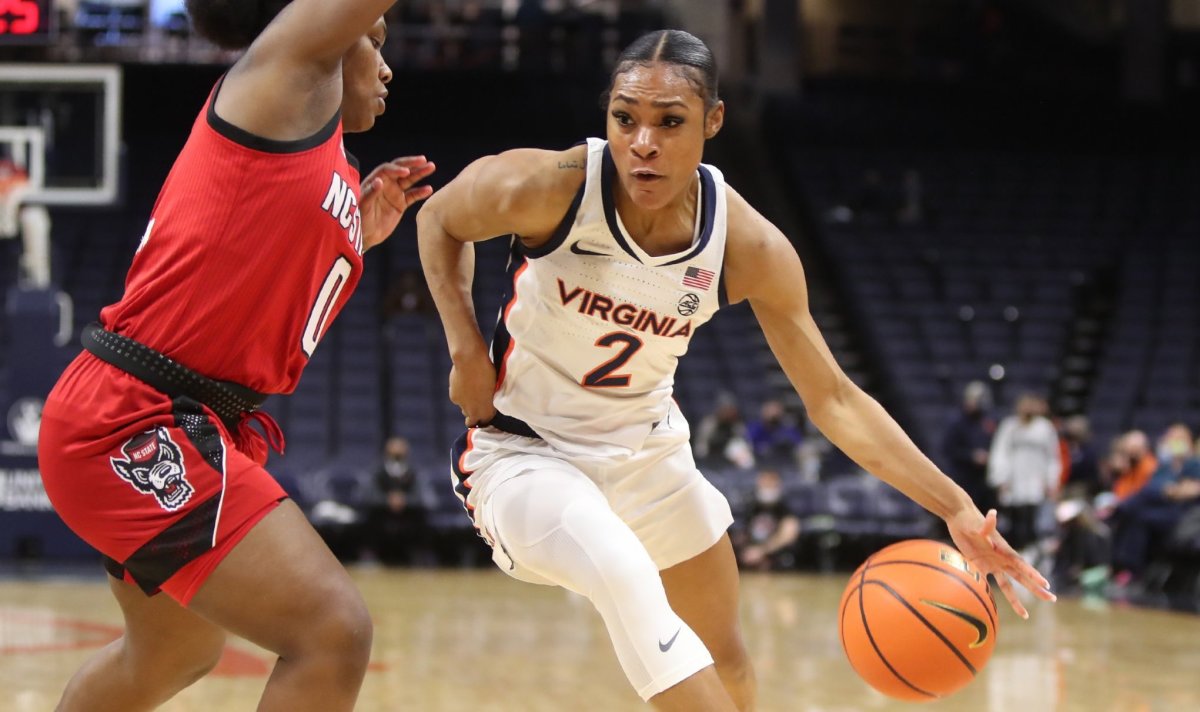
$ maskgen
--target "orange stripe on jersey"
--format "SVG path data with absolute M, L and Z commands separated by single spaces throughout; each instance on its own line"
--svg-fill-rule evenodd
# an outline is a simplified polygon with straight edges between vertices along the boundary
M 511 312 L 518 300 L 517 283 L 523 273 L 528 267 L 529 263 L 525 262 L 514 272 L 512 287 L 512 297 L 505 308 L 503 316 L 503 321 L 506 326 L 509 322 L 509 317 Z M 500 390 L 505 380 L 507 361 L 513 350 L 515 345 L 515 339 L 511 335 L 511 330 L 509 330 L 509 343 L 502 358 L 500 363 L 495 392 Z
M 473 441 L 474 429 L 468 429 L 466 435 L 466 447 L 460 456 L 458 462 L 458 469 L 463 477 L 461 483 L 469 489 L 472 486 L 467 482 L 465 478 L 473 474 L 473 471 L 468 471 L 465 466 L 467 454 L 473 449 Z

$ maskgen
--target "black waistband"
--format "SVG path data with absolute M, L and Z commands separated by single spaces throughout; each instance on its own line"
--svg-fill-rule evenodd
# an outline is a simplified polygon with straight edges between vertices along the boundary
M 535 439 L 542 439 L 540 435 L 535 431 L 526 423 L 520 419 L 497 412 L 496 414 L 487 425 L 508 433 Z
M 126 372 L 171 397 L 186 396 L 208 407 L 222 419 L 228 427 L 234 428 L 244 414 L 258 409 L 268 397 L 239 384 L 207 378 L 140 342 L 104 329 L 99 324 L 93 323 L 85 327 L 81 336 L 83 347 L 98 358 Z

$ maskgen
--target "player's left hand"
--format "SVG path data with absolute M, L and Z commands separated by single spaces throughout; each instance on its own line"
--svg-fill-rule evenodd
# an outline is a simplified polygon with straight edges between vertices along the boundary
M 434 189 L 430 186 L 415 186 L 419 182 L 436 171 L 436 166 L 422 155 L 394 159 L 375 168 L 362 182 L 359 208 L 362 221 L 364 252 L 383 242 L 391 235 L 407 208 L 430 196 Z
M 947 518 L 946 522 L 953 541 L 960 551 L 982 575 L 992 575 L 1014 611 L 1026 620 L 1030 615 L 1018 598 L 1012 583 L 1013 579 L 1042 599 L 1053 602 L 1057 598 L 1050 590 L 1048 581 L 1019 555 L 997 531 L 997 514 L 993 508 L 984 517 L 975 506 L 970 506 Z

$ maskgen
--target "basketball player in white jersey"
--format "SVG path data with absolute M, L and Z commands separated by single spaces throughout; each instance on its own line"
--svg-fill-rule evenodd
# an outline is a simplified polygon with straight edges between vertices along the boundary
M 701 41 L 682 31 L 663 31 L 641 37 L 621 54 L 610 85 L 606 141 L 595 139 L 566 151 L 516 150 L 478 160 L 428 201 L 418 218 L 421 258 L 447 333 L 453 364 L 449 396 L 462 410 L 469 430 L 454 448 L 454 486 L 503 571 L 520 580 L 561 586 L 590 598 L 605 621 L 621 665 L 638 694 L 661 710 L 748 710 L 754 708 L 755 682 L 738 627 L 738 573 L 726 530 L 732 519 L 727 501 L 696 469 L 689 444 L 689 428 L 671 396 L 676 365 L 693 335 L 716 311 L 721 300 L 749 300 L 772 348 L 819 429 L 856 461 L 945 520 L 958 546 L 981 571 L 995 574 L 1014 609 L 1026 616 L 1009 576 L 1051 601 L 1046 581 L 996 533 L 995 513 L 981 514 L 967 495 L 922 454 L 878 404 L 853 384 L 837 366 L 809 313 L 803 268 L 790 242 L 725 183 L 718 169 L 700 164 L 705 141 L 720 131 L 723 115 L 711 53 Z M 471 287 L 474 265 L 472 241 L 514 234 L 505 302 L 490 353 L 473 314 Z

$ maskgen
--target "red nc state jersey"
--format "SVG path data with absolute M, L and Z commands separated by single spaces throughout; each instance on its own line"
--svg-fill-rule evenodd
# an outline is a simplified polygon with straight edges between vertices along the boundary
M 305 364 L 357 285 L 362 271 L 363 234 L 358 207 L 360 174 L 343 148 L 340 115 L 335 116 L 318 134 L 300 141 L 273 141 L 254 136 L 219 118 L 213 109 L 219 82 L 197 120 L 161 191 L 126 280 L 124 297 L 100 313 L 105 327 L 139 341 L 212 378 L 233 381 L 262 393 L 287 393 L 294 390 Z

